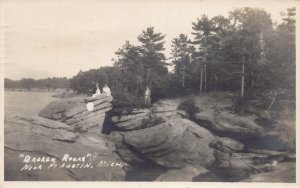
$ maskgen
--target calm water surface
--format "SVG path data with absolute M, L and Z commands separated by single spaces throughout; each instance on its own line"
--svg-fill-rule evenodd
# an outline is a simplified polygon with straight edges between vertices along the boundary
M 34 92 L 14 92 L 8 91 L 10 92 L 5 92 L 4 98 L 4 102 L 5 116 L 7 115 L 14 114 L 23 114 L 27 116 L 35 116 L 48 104 L 53 101 L 58 99 L 52 97 L 53 93 L 48 93 L 42 92 L 44 93 Z

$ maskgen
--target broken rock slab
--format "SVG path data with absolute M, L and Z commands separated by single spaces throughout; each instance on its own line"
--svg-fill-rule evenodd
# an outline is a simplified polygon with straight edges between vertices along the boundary
M 37 124 L 32 117 L 30 122 L 23 119 L 12 118 L 14 119 L 6 119 L 4 124 L 5 128 L 5 138 L 4 142 L 5 152 L 5 158 L 4 162 L 5 166 L 5 180 L 21 180 L 26 181 L 30 180 L 57 181 L 75 180 L 86 181 L 123 181 L 126 175 L 123 167 L 127 166 L 127 164 L 121 160 L 119 156 L 115 153 L 114 144 L 104 136 L 100 135 L 85 133 L 79 134 L 66 130 L 57 127 L 53 128 L 43 126 L 42 119 L 38 119 L 41 124 Z M 46 156 L 55 158 L 58 165 L 62 165 L 62 159 L 67 153 L 69 156 L 78 157 L 87 156 L 87 154 L 93 155 L 85 162 L 90 162 L 95 167 L 91 168 L 71 168 L 67 169 L 61 168 L 57 168 L 49 170 L 45 169 L 39 170 L 30 170 L 20 171 L 25 164 L 20 159 L 20 154 L 28 155 L 32 157 Z M 111 164 L 111 162 L 121 164 L 117 167 L 113 166 L 102 167 L 96 168 L 97 165 L 105 162 Z M 32 165 L 36 165 L 40 163 L 30 164 Z M 46 163 L 43 168 L 47 168 Z M 49 122 L 50 120 L 44 119 Z
M 114 99 L 110 96 L 103 94 L 93 99 L 92 100 L 83 96 L 76 97 L 66 98 L 55 101 L 46 106 L 39 114 L 42 117 L 58 121 L 65 123 L 69 125 L 76 131 L 80 132 L 84 132 L 91 128 L 98 126 L 101 132 L 103 127 L 103 123 L 107 112 L 112 109 L 111 101 Z M 87 108 L 87 102 L 92 103 L 94 107 L 89 111 Z
M 187 119 L 177 118 L 160 124 L 153 127 L 138 130 L 119 132 L 119 138 L 123 139 L 124 146 L 128 146 L 134 150 L 134 152 L 146 159 L 149 159 L 162 166 L 174 168 L 182 168 L 189 165 L 202 166 L 208 166 L 214 162 L 213 150 L 210 146 L 211 143 L 216 141 L 215 137 L 208 131 L 204 128 Z M 126 158 L 127 156 L 122 156 L 125 152 L 119 152 L 122 158 Z M 122 148 L 122 150 L 126 150 L 128 148 Z M 120 151 L 117 147 L 117 152 Z
M 195 179 L 194 178 L 200 175 L 208 173 L 208 172 L 209 171 L 204 168 L 200 167 L 196 168 L 191 166 L 189 166 L 179 169 L 173 169 L 169 170 L 165 173 L 161 175 L 153 181 L 180 181 L 191 182 Z

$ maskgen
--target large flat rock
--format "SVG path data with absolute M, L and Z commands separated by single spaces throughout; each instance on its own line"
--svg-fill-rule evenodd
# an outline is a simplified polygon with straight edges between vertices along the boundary
M 155 181 L 182 181 L 189 182 L 193 181 L 194 178 L 202 174 L 204 174 L 208 172 L 209 171 L 204 168 L 199 167 L 197 168 L 189 166 L 181 169 L 173 169 L 169 170 L 165 173 L 156 178 Z
M 193 122 L 186 119 L 177 118 L 155 126 L 153 127 L 137 130 L 125 132 L 120 132 L 124 143 L 132 148 L 145 158 L 153 161 L 162 166 L 171 167 L 182 168 L 189 165 L 202 166 L 208 166 L 214 162 L 213 149 L 209 147 L 210 143 L 215 142 L 215 137 L 208 131 L 206 129 L 199 126 Z
M 79 97 L 74 97 L 61 99 L 53 102 L 46 106 L 39 114 L 42 118 L 43 117 L 61 122 L 64 122 L 72 127 L 74 131 L 85 132 L 89 129 L 94 127 L 99 126 L 99 129 L 98 133 L 102 131 L 104 119 L 107 112 L 112 109 L 111 101 L 114 99 L 110 96 L 106 96 L 105 93 L 95 98 L 87 98 L 83 96 Z M 93 108 L 90 112 L 87 108 L 87 102 L 93 103 Z
M 32 118 L 28 121 L 14 117 L 16 118 L 11 119 L 7 118 L 5 122 L 5 138 L 4 142 L 5 150 L 5 180 L 42 180 L 46 181 L 69 180 L 94 181 L 120 181 L 125 179 L 125 170 L 120 166 L 110 166 L 96 167 L 102 160 L 102 164 L 106 161 L 108 163 L 112 162 L 122 164 L 122 166 L 126 166 L 126 162 L 125 164 L 114 151 L 114 144 L 103 135 L 99 135 L 86 133 L 82 134 L 77 134 L 63 128 L 68 127 L 68 125 L 57 127 L 58 126 L 48 127 L 44 126 L 43 119 L 39 118 L 37 122 Z M 88 161 L 95 166 L 92 168 L 75 168 L 73 169 L 57 168 L 49 170 L 45 169 L 39 170 L 31 170 L 19 171 L 25 164 L 20 160 L 19 156 L 21 153 L 33 157 L 46 156 L 56 158 L 58 166 L 62 164 L 62 159 L 65 154 L 75 157 L 81 157 L 90 154 L 91 156 Z M 49 124 L 51 120 L 44 119 Z M 36 123 L 40 121 L 40 125 Z M 35 163 L 36 165 L 42 163 Z

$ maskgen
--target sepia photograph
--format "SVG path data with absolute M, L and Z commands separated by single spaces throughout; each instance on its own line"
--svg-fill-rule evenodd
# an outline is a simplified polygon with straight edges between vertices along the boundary
M 27 181 L 49 181 L 128 182 L 235 182 L 296 183 L 296 7 L 294 1 L 264 1 L 260 3 L 249 1 L 208 1 L 204 0 L 178 1 L 167 1 L 155 0 L 143 1 L 129 0 L 125 1 L 39 0 L 4 0 L 1 5 L 1 17 L 2 55 L 4 71 L 4 115 L 2 128 L 4 136 L 4 182 Z

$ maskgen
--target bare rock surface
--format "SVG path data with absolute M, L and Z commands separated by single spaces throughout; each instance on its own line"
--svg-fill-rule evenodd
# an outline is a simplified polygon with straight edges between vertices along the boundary
M 232 135 L 236 137 L 244 137 L 263 136 L 264 134 L 264 128 L 259 125 L 255 122 L 255 117 L 242 117 L 225 111 L 221 112 L 216 112 L 212 110 L 205 110 L 207 111 L 202 111 L 196 114 L 195 115 L 195 119 L 200 123 L 209 129 L 217 133 L 224 135 Z
M 173 169 L 169 170 L 165 173 L 156 178 L 155 181 L 182 181 L 189 182 L 193 181 L 194 178 L 202 174 L 204 174 L 208 172 L 209 171 L 204 168 L 199 167 L 197 168 L 196 168 L 191 166 L 189 166 L 179 169 Z
M 16 116 L 13 118 L 7 117 L 5 121 L 5 138 L 4 142 L 5 150 L 5 180 L 50 180 L 71 180 L 94 181 L 120 181 L 125 179 L 125 172 L 122 167 L 128 165 L 122 161 L 114 151 L 115 149 L 114 145 L 107 137 L 99 135 L 87 133 L 80 134 L 69 131 L 69 125 L 62 123 L 38 117 L 26 118 Z M 24 163 L 19 156 L 22 154 L 37 158 L 44 156 L 56 158 L 56 165 L 62 165 L 64 161 L 62 159 L 65 154 L 77 158 L 84 156 L 86 156 L 86 160 L 85 163 L 90 163 L 95 167 L 91 168 L 65 168 L 45 169 L 50 164 L 37 163 Z M 27 164 L 34 165 L 43 164 L 43 170 L 27 170 L 21 171 L 22 167 Z M 96 167 L 100 162 L 110 164 L 111 162 L 118 163 L 118 166 L 110 166 Z M 70 164 L 78 164 L 78 162 L 71 161 Z M 54 126 L 44 126 L 52 124 Z
M 179 118 L 182 116 L 181 114 L 185 115 L 185 112 L 182 111 L 177 109 L 178 104 L 180 100 L 178 98 L 176 101 L 172 100 L 163 100 L 153 104 L 152 108 L 150 109 L 133 109 L 131 112 L 117 116 L 114 116 L 111 118 L 113 123 L 118 127 L 124 130 L 137 130 L 147 128 L 153 126 L 158 125 L 173 118 Z
M 283 163 L 281 163 L 276 166 L 273 171 L 266 172 L 258 174 L 251 175 L 251 176 L 243 180 L 243 182 L 278 182 L 295 183 L 296 175 L 296 168 L 295 163 L 287 162 Z
M 288 152 L 293 146 L 293 135 L 291 140 L 288 135 L 293 133 L 293 125 L 288 125 L 288 120 L 283 118 L 279 119 L 273 114 L 266 118 L 269 124 L 260 121 L 258 116 L 254 114 L 239 114 L 233 113 L 231 108 L 233 104 L 228 93 L 221 93 L 217 94 L 206 94 L 199 96 L 190 96 L 195 100 L 195 104 L 199 109 L 190 120 L 184 119 L 187 117 L 185 112 L 178 109 L 179 104 L 186 99 L 180 98 L 163 100 L 153 104 L 152 108 L 148 110 L 147 109 L 137 110 L 116 116 L 111 119 L 118 127 L 123 129 L 123 131 L 114 131 L 111 135 L 115 140 L 117 152 L 123 160 L 131 164 L 153 162 L 164 167 L 171 168 L 155 179 L 157 181 L 206 181 L 240 181 L 249 177 L 255 179 L 256 175 L 271 173 L 284 164 L 285 160 L 294 161 L 293 157 L 293 152 Z M 208 172 L 200 172 L 202 168 L 209 169 Z M 150 122 L 152 126 L 145 125 Z M 150 121 L 155 119 L 159 121 Z M 272 117 L 274 121 L 270 121 Z
M 134 130 L 141 129 L 143 125 L 143 122 L 150 118 L 151 111 L 148 112 L 143 112 L 130 115 L 114 116 L 112 118 L 112 122 L 118 127 L 125 130 Z
M 222 181 L 295 182 L 295 154 L 293 149 L 295 145 L 293 117 L 286 108 L 284 113 L 266 112 L 260 117 L 254 114 L 235 114 L 230 109 L 232 103 L 229 96 L 225 93 L 217 94 L 204 94 L 200 96 L 190 96 L 195 99 L 195 105 L 200 109 L 192 116 L 186 116 L 186 112 L 178 109 L 179 104 L 186 99 L 182 98 L 162 100 L 156 103 L 149 109 L 132 109 L 126 112 L 110 117 L 113 124 L 120 129 L 112 132 L 108 135 L 99 134 L 98 128 L 102 126 L 107 112 L 112 108 L 111 104 L 112 98 L 102 95 L 96 98 L 88 98 L 81 96 L 66 98 L 52 102 L 39 113 L 43 117 L 15 115 L 6 115 L 5 120 L 5 180 L 64 180 L 103 181 L 122 181 L 128 178 L 131 168 L 142 176 L 149 175 L 147 181 Z M 25 165 L 20 159 L 20 154 L 38 157 L 48 156 L 53 157 L 61 164 L 61 159 L 64 154 L 75 156 L 93 155 L 87 162 L 91 162 L 95 165 L 105 162 L 121 163 L 123 168 L 107 166 L 108 167 L 81 169 L 66 169 L 19 171 Z M 91 111 L 87 111 L 87 102 L 92 102 L 95 108 Z M 148 170 L 143 171 L 143 165 L 147 166 Z
M 199 108 L 199 112 L 194 114 L 194 121 L 200 125 L 210 130 L 220 136 L 230 137 L 239 140 L 248 147 L 252 148 L 280 150 L 295 150 L 295 117 L 291 111 L 293 111 L 292 107 L 282 101 L 277 101 L 277 103 L 281 105 L 281 109 L 277 111 L 264 111 L 260 110 L 257 112 L 242 114 L 233 113 L 232 108 L 233 104 L 229 94 L 215 93 L 194 97 L 195 105 Z
M 119 132 L 123 139 L 124 144 L 128 145 L 145 158 L 149 159 L 160 165 L 168 167 L 182 168 L 189 165 L 202 166 L 208 166 L 214 162 L 213 151 L 210 147 L 210 143 L 215 142 L 215 137 L 205 129 L 186 119 L 176 118 L 178 119 L 173 119 L 153 127 L 137 130 L 125 132 Z M 119 152 L 122 158 L 128 158 L 128 156 L 122 156 L 123 152 Z M 117 148 L 117 152 L 121 150 Z
M 106 113 L 112 109 L 111 102 L 114 99 L 110 96 L 106 96 L 105 93 L 95 98 L 89 98 L 82 96 L 78 97 L 64 98 L 53 102 L 47 105 L 39 114 L 42 117 L 58 121 L 63 122 L 71 126 L 74 130 L 79 131 L 88 131 L 88 129 L 95 127 L 100 127 L 98 133 L 101 132 Z M 93 107 L 92 111 L 88 111 L 87 107 L 87 103 L 92 103 Z

